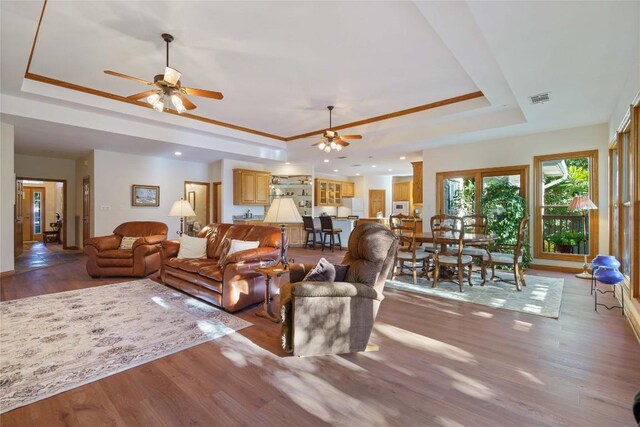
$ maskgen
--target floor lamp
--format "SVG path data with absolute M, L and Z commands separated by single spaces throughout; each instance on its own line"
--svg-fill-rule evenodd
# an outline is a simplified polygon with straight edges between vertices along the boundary
M 277 223 L 281 224 L 281 249 L 280 260 L 285 270 L 288 268 L 288 262 L 286 256 L 286 252 L 287 248 L 285 234 L 285 224 L 290 223 L 299 223 L 303 222 L 300 214 L 293 199 L 289 198 L 276 198 L 273 201 L 265 217 L 264 222 L 267 223 Z
M 196 214 L 189 202 L 183 199 L 181 199 L 174 202 L 168 215 L 170 217 L 180 217 L 180 230 L 177 232 L 181 237 L 184 233 L 184 217 L 195 217 Z
M 588 196 L 583 196 L 575 195 L 568 208 L 570 210 L 579 210 L 582 212 L 583 220 L 583 236 L 585 240 L 587 240 L 586 221 L 586 214 L 588 210 L 593 210 L 598 209 Z M 588 268 L 587 255 L 585 252 L 584 257 L 583 272 L 576 274 L 576 277 L 586 279 L 592 279 L 592 274 L 588 273 Z

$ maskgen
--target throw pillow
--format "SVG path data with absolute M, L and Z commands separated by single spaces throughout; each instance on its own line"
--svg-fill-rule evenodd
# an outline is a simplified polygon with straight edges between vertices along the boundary
M 206 250 L 207 244 L 207 238 L 202 238 L 192 237 L 185 234 L 184 233 L 180 239 L 180 246 L 177 258 L 180 259 L 196 259 L 207 258 L 207 254 Z
M 249 241 L 237 240 L 234 239 L 230 240 L 224 240 L 223 247 L 219 261 L 219 266 L 224 267 L 228 258 L 235 253 L 246 250 L 258 248 L 260 243 L 259 241 Z
M 321 258 L 316 265 L 316 266 L 309 271 L 304 278 L 303 281 L 333 282 L 335 281 L 336 277 L 336 269 L 333 264 L 332 264 L 324 258 Z
M 349 266 L 347 265 L 336 264 L 334 266 L 336 273 L 335 282 L 341 282 L 345 281 L 346 276 Z
M 123 236 L 120 244 L 119 249 L 124 250 L 131 250 L 134 243 L 139 237 L 131 237 Z

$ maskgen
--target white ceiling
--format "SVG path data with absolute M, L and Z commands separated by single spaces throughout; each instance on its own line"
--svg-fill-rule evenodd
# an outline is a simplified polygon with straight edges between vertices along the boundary
M 201 161 L 238 156 L 288 160 L 315 164 L 317 171 L 346 173 L 409 173 L 409 160 L 418 158 L 420 150 L 428 146 L 466 142 L 607 122 L 625 83 L 640 61 L 640 2 L 171 2 L 48 2 L 30 72 L 123 96 L 146 90 L 145 86 L 102 74 L 108 68 L 148 80 L 163 70 L 165 50 L 159 33 L 170 32 L 177 38 L 171 47 L 171 65 L 183 72 L 183 85 L 224 92 L 224 101 L 191 98 L 198 106 L 195 114 L 287 137 L 327 126 L 326 105 L 335 104 L 334 124 L 342 124 L 480 90 L 487 97 L 349 129 L 345 133 L 362 133 L 364 138 L 339 154 L 349 159 L 326 156 L 309 147 L 315 137 L 285 143 L 225 128 L 23 79 L 42 4 L 38 2 L 1 2 L 2 15 L 1 70 L 2 113 L 16 122 L 16 150 L 24 152 L 50 152 L 58 156 L 76 156 L 78 150 L 96 148 L 169 156 L 178 148 Z M 41 106 L 49 104 L 73 107 L 79 112 L 57 119 L 48 117 L 52 110 Z M 532 107 L 526 96 L 552 90 L 553 102 Z M 69 142 L 67 132 L 84 128 L 82 147 Z M 159 131 L 136 132 L 136 126 L 163 128 Z M 104 116 L 104 121 L 82 116 L 87 111 Z M 49 125 L 56 136 L 46 139 Z M 65 132 L 54 125 L 63 120 Z

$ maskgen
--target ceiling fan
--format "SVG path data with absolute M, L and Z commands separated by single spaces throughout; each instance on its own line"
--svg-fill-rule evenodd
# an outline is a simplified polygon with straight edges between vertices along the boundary
M 222 93 L 213 91 L 184 87 L 181 84 L 180 78 L 182 74 L 177 70 L 169 66 L 169 45 L 175 38 L 171 35 L 165 33 L 161 35 L 166 44 L 166 65 L 164 73 L 156 75 L 153 82 L 148 81 L 109 70 L 104 70 L 104 73 L 118 77 L 124 78 L 155 87 L 150 90 L 129 96 L 126 98 L 138 101 L 144 98 L 157 111 L 162 112 L 170 101 L 176 111 L 181 114 L 188 110 L 192 110 L 198 107 L 183 95 L 191 95 L 221 100 L 223 97 Z
M 318 142 L 311 146 L 318 146 L 319 149 L 327 153 L 331 152 L 331 150 L 341 151 L 344 148 L 351 144 L 347 142 L 346 143 L 345 139 L 362 139 L 362 135 L 339 135 L 337 131 L 332 131 L 332 111 L 334 108 L 334 106 L 326 106 L 330 114 L 330 121 L 329 129 L 325 130 L 322 135 L 322 139 Z

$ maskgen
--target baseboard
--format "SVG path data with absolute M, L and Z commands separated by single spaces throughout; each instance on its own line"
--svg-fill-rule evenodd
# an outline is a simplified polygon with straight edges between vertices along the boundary
M 584 270 L 580 267 L 560 266 L 553 265 L 537 264 L 530 264 L 528 268 L 535 269 L 550 271 L 558 272 L 571 273 L 580 273 Z
M 15 270 L 6 270 L 8 271 L 0 272 L 0 277 L 6 277 L 11 276 L 15 274 Z

